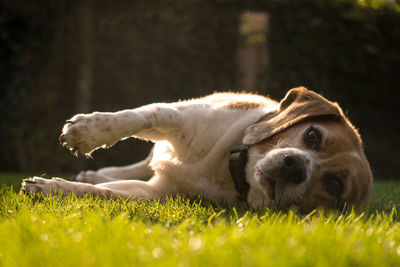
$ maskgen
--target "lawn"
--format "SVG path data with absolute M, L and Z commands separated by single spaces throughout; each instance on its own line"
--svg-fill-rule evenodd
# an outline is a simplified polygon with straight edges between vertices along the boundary
M 25 175 L 0 174 L 0 182 L 3 186 L 0 191 L 0 266 L 400 266 L 400 216 L 397 212 L 400 202 L 400 183 L 385 181 L 376 182 L 369 206 L 363 211 L 344 214 L 316 212 L 308 215 L 299 215 L 295 211 L 279 212 L 266 209 L 258 212 L 247 210 L 244 205 L 230 206 L 198 200 L 194 201 L 183 198 L 170 199 L 164 203 L 153 201 L 132 202 L 107 200 L 88 197 L 83 198 L 69 197 L 35 197 L 17 194 L 21 178 Z

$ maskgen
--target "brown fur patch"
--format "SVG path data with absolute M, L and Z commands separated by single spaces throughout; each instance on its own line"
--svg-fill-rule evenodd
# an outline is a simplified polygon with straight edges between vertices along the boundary
M 339 177 L 345 176 L 341 179 L 345 185 L 345 189 L 339 203 L 340 204 L 356 205 L 361 206 L 367 202 L 370 195 L 372 180 L 372 174 L 367 160 L 363 151 L 361 141 L 358 137 L 358 133 L 354 131 L 354 127 L 342 121 L 314 121 L 302 122 L 264 140 L 254 145 L 260 155 L 264 155 L 274 149 L 291 147 L 303 150 L 309 150 L 317 159 L 317 167 L 311 176 L 310 183 L 305 193 L 302 205 L 303 208 L 312 209 L 321 207 L 330 208 L 335 208 L 336 204 L 336 198 L 329 194 L 325 189 L 322 178 L 325 173 L 334 173 L 349 172 L 345 175 L 339 175 Z M 321 146 L 318 150 L 310 150 L 303 140 L 304 133 L 311 125 L 321 130 L 324 140 Z
M 251 145 L 266 139 L 291 127 L 303 121 L 314 119 L 325 120 L 329 118 L 331 120 L 344 120 L 346 124 L 350 126 L 361 144 L 361 139 L 357 131 L 347 118 L 346 118 L 338 104 L 330 101 L 324 98 L 320 95 L 314 92 L 308 90 L 303 87 L 299 87 L 290 90 L 285 97 L 280 103 L 279 111 L 271 118 L 253 125 L 247 128 L 243 142 L 245 145 Z
M 224 107 L 228 109 L 242 109 L 244 110 L 257 108 L 267 106 L 276 105 L 277 102 L 266 97 L 260 95 L 248 93 L 215 93 L 204 98 L 211 101 L 214 103 L 220 103 L 224 104 Z
M 230 109 L 252 109 L 261 107 L 265 105 L 264 103 L 256 102 L 238 101 L 234 102 L 231 102 L 226 105 L 225 104 L 225 108 Z

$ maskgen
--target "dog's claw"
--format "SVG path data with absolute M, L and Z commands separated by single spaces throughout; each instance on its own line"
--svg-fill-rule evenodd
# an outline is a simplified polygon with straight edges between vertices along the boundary
M 78 156 L 79 148 L 80 147 L 76 146 L 72 148 L 71 151 L 72 154 L 77 157 Z
M 65 135 L 61 134 L 59 137 L 59 139 L 58 139 L 61 145 L 64 145 L 65 143 Z
M 74 122 L 70 120 L 66 120 L 66 124 L 73 124 Z
M 37 181 L 32 177 L 21 180 L 23 181 L 22 182 L 22 183 L 20 191 L 21 194 L 27 194 L 31 192 L 36 192 L 34 191 L 37 186 Z
M 26 178 L 28 179 L 23 179 L 23 182 L 28 183 L 34 184 L 36 182 L 32 179 L 34 178 Z

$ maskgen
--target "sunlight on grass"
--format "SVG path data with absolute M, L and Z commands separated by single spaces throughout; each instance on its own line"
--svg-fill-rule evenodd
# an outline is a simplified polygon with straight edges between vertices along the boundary
M 41 197 L 19 194 L 13 189 L 4 185 L 0 191 L 0 266 L 131 266 L 202 266 L 206 265 L 231 266 L 381 266 L 396 266 L 400 264 L 400 218 L 396 208 L 399 202 L 400 185 L 396 182 L 378 182 L 375 186 L 370 206 L 363 212 L 349 212 L 345 214 L 329 212 L 317 212 L 307 215 L 300 215 L 295 212 L 278 212 L 266 209 L 258 212 L 248 210 L 245 205 L 228 206 L 204 201 L 194 201 L 183 198 L 168 199 L 164 204 L 157 201 L 145 201 L 137 202 L 120 200 L 116 201 L 89 197 L 78 198 L 73 196 Z

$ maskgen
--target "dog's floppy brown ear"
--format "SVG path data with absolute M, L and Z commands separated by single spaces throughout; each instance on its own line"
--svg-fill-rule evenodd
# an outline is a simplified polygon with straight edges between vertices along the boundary
M 339 106 L 335 103 L 329 101 L 320 95 L 303 87 L 299 87 L 290 90 L 280 104 L 279 108 L 275 114 L 269 114 L 266 119 L 256 124 L 249 126 L 246 130 L 242 142 L 247 145 L 252 145 L 271 137 L 302 121 L 314 119 L 325 119 L 341 120 L 344 116 Z

